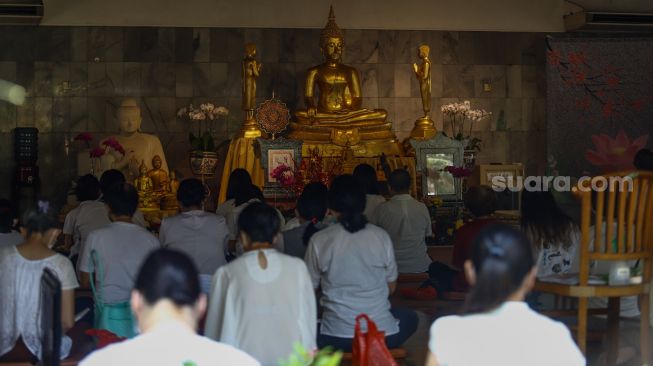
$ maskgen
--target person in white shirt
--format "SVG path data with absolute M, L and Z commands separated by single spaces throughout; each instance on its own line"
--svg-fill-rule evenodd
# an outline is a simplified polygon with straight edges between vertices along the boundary
M 351 351 L 354 332 L 355 318 L 362 313 L 367 314 L 376 324 L 379 330 L 385 332 L 387 347 L 392 348 L 399 347 L 416 330 L 418 321 L 416 313 L 411 310 L 391 309 L 388 297 L 395 289 L 398 274 L 391 239 L 383 229 L 368 223 L 363 211 L 365 206 L 365 194 L 351 175 L 343 175 L 334 179 L 328 195 L 329 207 L 337 218 L 338 222 L 314 234 L 308 245 L 305 259 L 314 289 L 321 288 L 321 303 L 323 311 L 318 338 L 318 347 L 332 346 L 345 351 Z
M 57 276 L 61 284 L 61 325 L 63 334 L 74 325 L 74 289 L 79 286 L 71 263 L 67 258 L 51 250 L 60 232 L 54 211 L 46 201 L 38 201 L 38 207 L 28 210 L 23 219 L 21 229 L 26 239 L 19 245 L 0 248 L 0 361 L 25 362 L 29 359 L 20 359 L 19 354 L 24 353 L 31 354 L 32 358 L 40 358 L 42 349 L 40 291 L 40 282 L 43 271 L 47 268 Z M 61 357 L 65 358 L 69 353 L 72 343 L 70 337 L 64 336 L 61 340 Z
M 198 278 L 198 273 L 191 259 L 182 253 L 173 250 L 161 249 L 151 253 L 140 267 L 131 296 L 131 307 L 137 319 L 141 334 L 135 338 L 110 345 L 89 355 L 81 361 L 80 366 L 146 365 L 173 366 L 189 365 L 196 366 L 216 365 L 235 366 L 261 366 L 255 359 L 243 352 L 228 345 L 216 342 L 196 334 L 198 322 L 206 310 L 206 296 L 201 293 Z
M 578 247 L 580 243 L 580 231 L 577 224 L 558 206 L 551 191 L 532 192 L 525 189 L 522 193 L 521 227 L 523 232 L 527 235 L 534 246 L 538 265 L 538 278 L 543 279 L 547 277 L 578 272 Z
M 300 224 L 298 227 L 288 230 L 282 232 L 283 236 L 283 252 L 289 255 L 304 259 L 307 245 L 312 235 L 327 226 L 322 223 L 328 210 L 327 203 L 328 188 L 322 182 L 313 182 L 306 185 L 297 201 L 295 212 Z
M 226 196 L 226 200 L 218 205 L 216 210 L 216 214 L 226 217 L 231 213 L 236 206 L 235 203 L 236 197 L 241 190 L 246 189 L 252 185 L 251 177 L 248 171 L 241 168 L 237 168 L 230 173 L 228 180 Z
M 403 169 L 396 169 L 390 175 L 388 181 L 392 197 L 389 201 L 381 204 L 377 207 L 370 221 L 387 231 L 392 240 L 399 273 L 418 273 L 427 271 L 432 261 L 427 252 L 426 237 L 432 235 L 431 217 L 425 204 L 414 199 L 409 193 L 411 178 L 409 173 Z
M 98 201 L 100 194 L 100 184 L 97 178 L 93 174 L 88 174 L 78 178 L 75 189 L 75 195 L 79 205 L 68 213 L 65 218 L 63 229 L 64 239 L 64 245 L 70 252 L 69 257 L 76 260 L 83 242 L 85 242 L 89 233 L 94 230 L 105 226 L 110 223 L 104 203 Z M 90 214 L 96 207 L 102 210 L 95 214 Z
M 358 164 L 353 171 L 353 176 L 365 192 L 366 196 L 366 203 L 364 213 L 367 218 L 370 219 L 379 205 L 387 201 L 379 192 L 379 183 L 376 176 L 376 172 L 372 166 L 368 164 Z
M 153 250 L 160 247 L 159 240 L 143 228 L 132 223 L 132 217 L 138 204 L 138 194 L 133 186 L 127 183 L 112 187 L 105 198 L 110 211 L 111 224 L 104 228 L 93 231 L 89 236 L 80 258 L 80 279 L 83 286 L 87 287 L 90 283 L 90 272 L 97 272 L 101 265 L 103 272 L 103 278 L 95 278 L 95 283 L 103 285 L 97 289 L 102 303 L 119 303 L 128 301 L 138 269 L 147 255 Z M 90 257 L 93 251 L 97 252 L 97 263 Z
M 4 247 L 11 247 L 23 242 L 25 238 L 20 233 L 14 229 L 18 222 L 11 202 L 5 199 L 0 199 L 0 249 Z
M 205 197 L 205 189 L 201 181 L 192 177 L 181 182 L 177 192 L 177 198 L 180 204 L 181 214 L 166 218 L 162 221 L 159 232 L 159 241 L 163 247 L 178 250 L 186 254 L 192 258 L 200 273 L 200 282 L 203 293 L 209 293 L 211 278 L 217 269 L 226 263 L 225 254 L 225 247 L 229 233 L 224 217 L 203 211 L 201 207 Z
M 280 359 L 285 359 L 293 352 L 294 344 L 298 342 L 306 349 L 311 351 L 316 349 L 316 331 L 317 325 L 315 297 L 306 266 L 302 260 L 283 254 L 272 247 L 273 240 L 280 233 L 280 223 L 276 210 L 272 207 L 260 202 L 253 202 L 243 210 L 238 219 L 239 233 L 245 252 L 242 256 L 217 270 L 213 280 L 209 309 L 205 327 L 205 335 L 211 338 L 231 345 L 244 351 L 253 356 L 264 365 L 277 365 Z
M 444 316 L 435 321 L 430 328 L 429 352 L 425 366 L 447 365 L 452 366 L 485 365 L 557 365 L 576 366 L 585 365 L 585 359 L 575 343 L 567 327 L 562 323 L 554 321 L 531 310 L 523 300 L 534 284 L 538 273 L 531 244 L 524 234 L 506 225 L 496 224 L 483 229 L 473 242 L 472 259 L 465 262 L 464 269 L 469 282 L 472 286 L 464 306 L 464 316 Z

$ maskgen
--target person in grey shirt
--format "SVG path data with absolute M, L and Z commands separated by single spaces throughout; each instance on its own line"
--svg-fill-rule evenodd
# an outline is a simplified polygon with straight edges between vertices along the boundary
M 225 218 L 215 214 L 203 211 L 201 205 L 205 198 L 205 190 L 201 181 L 192 177 L 181 182 L 177 194 L 177 198 L 180 204 L 181 214 L 166 218 L 162 221 L 159 233 L 159 241 L 163 247 L 180 251 L 189 256 L 194 262 L 200 272 L 200 282 L 203 293 L 209 293 L 211 279 L 216 270 L 226 263 L 225 254 L 225 246 L 228 240 L 229 234 Z
M 431 220 L 428 210 L 425 204 L 414 199 L 409 193 L 411 178 L 408 172 L 403 169 L 397 169 L 390 174 L 389 183 L 393 197 L 388 201 L 379 205 L 373 215 L 371 221 L 388 232 L 392 240 L 399 273 L 413 273 L 426 272 L 432 261 L 428 255 L 425 241 L 426 237 L 432 235 Z

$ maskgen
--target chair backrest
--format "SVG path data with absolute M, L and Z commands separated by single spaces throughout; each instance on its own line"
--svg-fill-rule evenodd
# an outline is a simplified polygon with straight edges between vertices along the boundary
M 60 351 L 62 331 L 61 324 L 61 284 L 57 276 L 50 269 L 45 268 L 41 277 L 40 294 L 41 328 L 41 340 L 42 344 L 40 361 L 39 365 L 58 366 L 60 362 Z
M 653 247 L 653 172 L 635 171 L 627 171 L 594 177 L 591 181 L 579 182 L 576 192 L 581 196 L 581 221 L 580 284 L 585 286 L 588 282 L 590 262 L 598 260 L 607 261 L 620 261 L 643 260 L 643 283 L 649 283 L 651 274 L 651 265 L 650 260 Z

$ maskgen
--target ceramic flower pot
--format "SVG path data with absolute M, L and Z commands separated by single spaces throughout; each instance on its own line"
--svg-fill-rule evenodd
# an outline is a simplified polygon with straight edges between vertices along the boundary
M 203 175 L 210 176 L 214 175 L 218 162 L 218 157 L 217 153 L 210 151 L 192 151 L 189 158 L 191 170 L 193 174 L 198 175 Z

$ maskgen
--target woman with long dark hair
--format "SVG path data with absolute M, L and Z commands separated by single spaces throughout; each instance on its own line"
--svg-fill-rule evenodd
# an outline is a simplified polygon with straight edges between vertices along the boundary
M 440 318 L 431 325 L 427 366 L 444 365 L 456 366 L 467 365 L 566 365 L 570 366 L 585 365 L 585 359 L 573 340 L 567 327 L 562 323 L 554 321 L 531 310 L 523 300 L 534 284 L 537 272 L 532 247 L 525 235 L 508 226 L 496 224 L 484 229 L 474 240 L 472 258 L 464 263 L 465 272 L 472 287 L 465 302 L 463 316 L 448 316 Z
M 318 339 L 318 347 L 330 346 L 347 351 L 351 350 L 355 319 L 361 313 L 367 314 L 386 335 L 386 342 L 389 348 L 399 347 L 417 328 L 417 314 L 412 310 L 390 309 L 389 295 L 395 290 L 398 273 L 391 239 L 383 229 L 368 223 L 363 211 L 365 207 L 365 194 L 351 174 L 335 178 L 328 194 L 329 207 L 337 219 L 337 223 L 314 234 L 309 243 L 305 259 L 314 288 L 321 288 L 321 303 L 324 309 Z
M 353 171 L 353 176 L 364 191 L 365 193 L 366 201 L 364 213 L 369 220 L 378 206 L 386 201 L 379 191 L 379 182 L 378 182 L 375 169 L 370 164 L 358 164 Z
M 235 201 L 237 196 L 242 196 L 244 191 L 247 191 L 252 184 L 251 176 L 247 170 L 241 168 L 237 168 L 231 172 L 228 179 L 226 196 L 226 200 L 218 205 L 216 210 L 216 214 L 226 217 L 231 213 L 236 206 Z
M 577 253 L 580 240 L 580 232 L 578 226 L 557 204 L 551 191 L 545 191 L 531 192 L 525 189 L 522 194 L 521 226 L 522 230 L 530 240 L 533 246 L 538 266 L 538 278 L 574 272 L 578 266 L 577 259 Z

